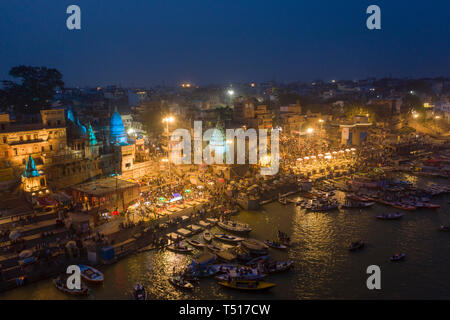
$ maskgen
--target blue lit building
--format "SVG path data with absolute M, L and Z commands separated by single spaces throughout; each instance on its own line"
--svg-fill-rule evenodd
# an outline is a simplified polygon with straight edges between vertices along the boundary
M 113 114 L 110 121 L 110 143 L 113 144 L 127 144 L 127 135 L 125 131 L 122 118 L 118 112 L 117 113 L 117 109 Z

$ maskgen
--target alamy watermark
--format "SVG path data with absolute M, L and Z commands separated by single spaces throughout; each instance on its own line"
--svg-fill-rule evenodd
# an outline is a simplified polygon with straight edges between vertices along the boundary
M 224 164 L 224 157 L 226 164 L 246 164 L 246 148 L 248 150 L 248 164 L 258 164 L 258 158 L 261 165 L 260 171 L 261 175 L 275 175 L 279 169 L 279 129 L 272 129 L 270 133 L 270 155 L 268 152 L 268 129 L 259 129 L 258 132 L 254 129 L 249 129 L 245 130 L 241 128 L 235 129 L 226 129 L 226 139 L 224 139 L 222 132 L 218 129 L 208 129 L 203 134 L 202 125 L 202 121 L 194 121 L 194 139 L 191 138 L 191 134 L 189 130 L 185 129 L 177 129 L 172 132 L 171 137 L 171 142 L 180 142 L 171 147 L 171 157 L 170 161 L 175 164 L 192 164 L 192 159 L 194 164 L 200 164 L 205 163 L 209 165 L 214 164 Z M 194 154 L 192 158 L 192 140 L 194 144 Z M 209 141 L 205 148 L 203 148 L 203 141 Z M 220 142 L 214 145 L 215 138 Z M 236 143 L 236 162 L 235 159 L 235 141 Z M 247 138 L 248 140 L 248 148 L 247 147 Z

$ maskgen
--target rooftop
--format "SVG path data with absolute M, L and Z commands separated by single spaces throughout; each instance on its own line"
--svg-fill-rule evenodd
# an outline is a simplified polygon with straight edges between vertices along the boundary
M 124 180 L 113 178 L 102 178 L 104 179 L 99 179 L 72 187 L 74 190 L 85 193 L 90 195 L 99 196 L 114 192 L 117 190 L 122 190 L 135 187 L 139 187 L 139 184 L 130 182 Z

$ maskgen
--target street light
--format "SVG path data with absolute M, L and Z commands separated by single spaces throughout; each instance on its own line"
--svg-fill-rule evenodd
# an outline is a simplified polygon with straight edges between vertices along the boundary
M 305 131 L 309 134 L 312 134 L 314 130 L 313 128 L 309 128 Z
M 163 123 L 165 122 L 166 124 L 167 140 L 168 146 L 168 154 L 169 172 L 169 180 L 171 176 L 171 167 L 170 154 L 170 150 L 169 133 L 169 123 L 171 123 L 175 121 L 174 117 L 173 116 L 169 116 L 162 119 Z

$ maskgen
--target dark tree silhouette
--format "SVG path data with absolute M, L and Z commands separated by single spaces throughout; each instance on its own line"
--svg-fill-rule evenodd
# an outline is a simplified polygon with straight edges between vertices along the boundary
M 62 80 L 62 75 L 57 69 L 44 67 L 39 67 L 25 66 L 17 66 L 12 68 L 9 73 L 10 76 L 17 79 L 18 81 L 3 80 L 4 92 L 4 98 L 6 106 L 14 106 L 15 113 L 36 113 L 40 110 L 49 106 L 57 88 L 64 88 L 64 83 Z

